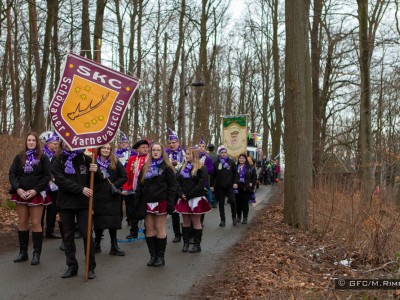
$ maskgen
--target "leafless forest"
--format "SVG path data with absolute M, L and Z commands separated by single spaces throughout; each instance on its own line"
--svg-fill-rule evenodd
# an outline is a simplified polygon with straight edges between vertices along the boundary
M 1 0 L 0 5 L 0 108 L 0 133 L 19 137 L 29 130 L 40 132 L 50 127 L 47 109 L 58 84 L 65 54 L 71 50 L 90 59 L 98 58 L 103 64 L 141 79 L 141 86 L 130 105 L 121 128 L 134 141 L 141 137 L 164 141 L 167 126 L 176 129 L 184 145 L 196 144 L 203 133 L 206 141 L 219 144 L 221 137 L 221 115 L 250 114 L 249 131 L 263 133 L 263 150 L 266 155 L 274 157 L 280 153 L 285 154 L 285 221 L 300 228 L 308 228 L 306 201 L 311 187 L 327 174 L 350 181 L 359 192 L 362 205 L 370 203 L 374 189 L 378 186 L 381 191 L 390 190 L 393 200 L 399 199 L 396 188 L 399 171 L 399 73 L 400 33 L 398 1 L 343 0 L 339 1 L 316 0 L 307 1 L 247 0 L 238 1 L 220 0 L 59 0 Z M 233 19 L 231 14 L 240 1 L 240 17 Z

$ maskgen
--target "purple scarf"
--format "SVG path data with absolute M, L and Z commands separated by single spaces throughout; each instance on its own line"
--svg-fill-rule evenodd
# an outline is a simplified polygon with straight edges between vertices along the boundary
M 170 149 L 170 151 L 169 158 L 173 161 L 183 162 L 184 158 L 184 154 L 183 156 L 182 152 L 180 145 L 176 151 L 174 151 Z
M 239 181 L 239 182 L 244 183 L 245 181 L 246 170 L 246 166 L 245 163 L 242 167 L 239 163 L 238 168 L 238 172 L 240 176 Z
M 108 178 L 110 176 L 108 172 L 108 167 L 110 163 L 110 161 L 111 160 L 107 159 L 104 161 L 102 161 L 100 154 L 97 159 L 97 162 L 100 167 L 100 171 L 104 174 L 104 178 Z
M 131 149 L 128 147 L 126 148 L 119 148 L 115 151 L 115 155 L 119 158 L 121 158 L 125 156 L 125 152 L 129 151 Z
M 206 154 L 206 152 L 199 152 L 199 158 L 201 158 L 205 156 Z
M 37 165 L 39 162 L 40 161 L 35 158 L 36 150 L 37 149 L 32 149 L 34 150 L 27 150 L 26 153 L 26 158 L 27 156 L 26 162 L 24 168 L 24 173 L 27 174 L 34 172 L 33 171 L 33 167 L 31 166 Z
M 228 163 L 229 159 L 228 157 L 224 159 L 223 160 L 220 156 L 219 158 L 219 163 L 220 161 L 219 167 L 220 171 L 223 167 L 224 168 L 228 170 L 230 170 L 230 167 Z
M 155 177 L 159 175 L 158 172 L 159 165 L 163 162 L 163 157 L 158 158 L 160 159 L 152 159 L 150 163 L 150 166 L 147 172 L 144 177 L 145 179 L 149 179 Z
M 193 169 L 193 165 L 190 163 L 188 161 L 185 167 L 181 172 L 181 173 L 184 179 L 185 178 L 190 178 L 190 174 L 192 169 Z
M 67 159 L 67 160 L 64 165 L 65 165 L 65 170 L 64 170 L 66 174 L 74 174 L 76 173 L 72 162 L 75 157 L 79 154 L 84 152 L 84 150 L 82 150 L 68 151 L 63 148 L 62 150 L 62 154 L 66 156 L 68 156 Z
M 55 153 L 55 152 L 50 151 L 47 146 L 47 144 L 46 144 L 43 149 L 43 151 L 50 160 L 51 160 Z

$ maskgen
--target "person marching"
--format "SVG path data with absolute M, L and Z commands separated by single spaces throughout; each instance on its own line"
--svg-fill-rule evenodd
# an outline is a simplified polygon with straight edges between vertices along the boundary
M 205 183 L 208 182 L 208 172 L 205 166 L 200 162 L 199 155 L 199 150 L 192 148 L 188 148 L 186 154 L 186 160 L 177 176 L 177 180 L 179 185 L 178 192 L 179 199 L 175 207 L 176 211 L 182 214 L 183 222 L 182 232 L 184 245 L 183 243 L 182 252 L 188 252 L 192 253 L 201 252 L 202 229 L 201 218 L 207 212 L 211 211 L 211 207 L 205 197 L 206 188 Z M 193 229 L 194 242 L 192 247 L 189 251 L 190 227 L 192 221 Z
M 234 190 L 238 188 L 238 182 L 239 180 L 237 171 L 237 167 L 233 160 L 229 159 L 227 150 L 223 145 L 219 149 L 219 155 L 218 160 L 214 162 L 214 174 L 212 175 L 210 183 L 211 189 L 215 191 L 216 198 L 219 205 L 219 209 L 221 221 L 219 226 L 224 227 L 226 222 L 225 217 L 225 211 L 224 207 L 225 203 L 225 198 L 227 195 L 231 208 L 231 212 L 233 224 L 235 226 L 237 225 L 236 212 L 236 203 L 235 199 Z
M 89 197 L 93 195 L 93 191 L 89 188 L 90 184 L 90 172 L 95 172 L 95 181 L 102 180 L 102 174 L 98 169 L 98 164 L 91 164 L 91 157 L 84 154 L 84 150 L 71 150 L 67 144 L 61 143 L 62 147 L 57 153 L 52 165 L 52 173 L 55 179 L 55 183 L 58 187 L 57 207 L 64 225 L 64 252 L 66 256 L 66 263 L 69 269 L 60 277 L 65 278 L 76 276 L 79 268 L 77 259 L 75 258 L 76 250 L 74 237 L 75 227 L 75 217 L 81 234 L 83 238 L 85 255 L 86 255 L 88 220 Z M 94 270 L 96 266 L 92 235 L 90 235 L 89 268 L 88 279 L 93 279 L 96 277 Z
M 129 158 L 136 154 L 136 152 L 131 150 L 130 147 L 129 141 L 125 134 L 120 129 L 119 134 L 120 138 L 119 140 L 118 147 L 115 152 L 115 155 L 122 164 L 125 168 L 129 159 Z M 129 216 L 131 215 L 132 207 L 133 203 L 130 202 L 130 199 L 126 199 L 128 198 L 120 195 L 121 199 L 121 218 L 123 218 L 123 204 L 122 200 L 124 200 L 125 204 L 126 212 L 127 217 L 126 218 L 128 225 L 131 225 L 131 221 Z
M 46 155 L 42 152 L 37 134 L 33 133 L 28 133 L 25 139 L 23 149 L 20 153 L 16 155 L 9 170 L 9 181 L 11 185 L 11 201 L 15 202 L 18 216 L 18 233 L 20 250 L 19 254 L 14 260 L 14 262 L 28 261 L 29 230 L 29 220 L 31 221 L 33 246 L 33 256 L 31 261 L 31 265 L 36 265 L 40 263 L 40 257 L 42 249 L 43 230 L 41 224 L 41 219 L 43 212 L 43 207 L 50 204 L 50 199 L 45 196 L 45 189 L 49 182 L 51 177 L 50 172 L 50 161 Z
M 57 213 L 56 204 L 57 192 L 58 188 L 53 181 L 50 181 L 46 190 L 46 194 L 50 199 L 51 203 L 45 209 L 42 218 L 42 224 L 45 214 L 46 222 L 46 238 L 58 239 L 62 239 L 62 223 L 63 222 L 59 221 L 59 225 L 61 236 L 55 233 L 54 229 L 56 220 Z M 55 132 L 51 131 L 47 131 L 40 134 L 39 138 L 44 144 L 43 152 L 45 153 L 51 162 L 59 146 L 59 137 Z
M 137 185 L 140 172 L 147 160 L 149 155 L 148 155 L 150 143 L 148 140 L 143 139 L 136 142 L 132 148 L 137 151 L 137 155 L 131 156 L 128 161 L 126 165 L 126 171 L 128 178 L 122 188 L 122 194 L 125 198 L 127 203 L 134 203 L 134 196 Z M 127 213 L 127 216 L 130 221 L 131 226 L 129 235 L 126 236 L 126 239 L 138 238 L 139 224 L 139 220 L 134 217 L 132 205 L 131 208 Z
M 167 215 L 173 212 L 178 185 L 176 180 L 175 171 L 163 147 L 160 143 L 154 143 L 150 148 L 150 156 L 140 172 L 139 178 L 136 190 L 135 199 L 138 203 L 135 212 L 136 218 L 145 220 L 146 230 L 146 241 L 151 258 L 147 263 L 147 266 L 159 267 L 165 265 L 165 253 L 167 241 L 165 226 Z
M 243 213 L 243 219 L 242 224 L 247 224 L 248 215 L 249 211 L 249 202 L 252 194 L 256 185 L 257 179 L 256 169 L 249 164 L 247 156 L 244 154 L 240 154 L 238 160 L 237 166 L 237 170 L 239 175 L 239 180 L 237 192 L 235 195 L 236 199 L 237 209 L 237 222 L 239 223 L 241 220 L 242 211 Z
M 207 170 L 208 176 L 205 183 L 205 187 L 208 191 L 207 199 L 212 207 L 214 208 L 218 207 L 216 205 L 215 197 L 209 186 L 209 176 L 210 176 L 215 173 L 214 172 L 213 162 L 212 158 L 208 155 L 207 154 L 206 149 L 206 145 L 202 135 L 202 137 L 198 145 L 199 155 L 200 162 L 205 166 Z M 204 215 L 202 215 L 202 219 L 204 219 Z
M 121 256 L 125 256 L 125 252 L 118 247 L 117 238 L 117 229 L 122 229 L 121 208 L 121 198 L 119 194 L 112 191 L 111 185 L 113 185 L 118 189 L 126 182 L 127 178 L 125 169 L 120 161 L 115 157 L 113 149 L 110 143 L 98 148 L 98 152 L 97 163 L 103 175 L 104 179 L 95 182 L 94 191 L 94 214 L 93 218 L 95 235 L 95 253 L 101 253 L 101 240 L 104 229 L 108 229 L 111 242 L 110 255 Z
M 166 152 L 173 166 L 177 173 L 183 165 L 185 158 L 185 151 L 180 146 L 179 137 L 178 139 L 177 133 L 172 130 L 173 129 L 168 129 L 168 133 L 169 137 L 168 142 L 169 148 L 166 149 Z M 174 243 L 180 242 L 182 237 L 180 220 L 179 213 L 175 212 L 172 215 L 172 219 L 173 229 L 175 237 L 172 241 Z

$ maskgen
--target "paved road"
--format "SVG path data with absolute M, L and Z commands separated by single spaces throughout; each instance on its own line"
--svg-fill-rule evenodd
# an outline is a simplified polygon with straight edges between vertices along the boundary
M 77 239 L 77 257 L 80 267 L 77 277 L 62 280 L 61 275 L 66 269 L 64 253 L 58 249 L 60 240 L 45 240 L 40 264 L 36 266 L 31 266 L 29 261 L 22 263 L 13 263 L 13 259 L 18 250 L 0 256 L 0 299 L 95 299 L 175 299 L 189 291 L 193 284 L 210 272 L 216 265 L 219 255 L 223 255 L 226 250 L 238 240 L 248 225 L 233 226 L 231 220 L 227 218 L 227 224 L 225 228 L 218 227 L 219 219 L 218 209 L 214 209 L 205 217 L 202 247 L 202 252 L 194 254 L 181 252 L 182 243 L 175 244 L 169 241 L 166 250 L 166 266 L 159 268 L 147 267 L 146 263 L 149 258 L 147 247 L 144 239 L 128 243 L 120 243 L 120 248 L 126 251 L 126 257 L 116 257 L 108 255 L 109 245 L 109 239 L 107 230 L 102 243 L 103 252 L 96 256 L 97 266 L 96 271 L 97 279 L 84 282 L 84 255 L 82 241 Z M 250 208 L 249 219 L 253 218 L 255 211 L 263 208 L 269 200 L 273 187 L 267 186 L 262 186 L 257 191 L 257 203 Z M 171 219 L 167 219 L 167 233 L 170 240 L 173 235 Z M 122 230 L 118 231 L 118 238 L 123 238 L 129 233 L 129 228 L 125 226 Z M 230 216 L 230 207 L 225 205 L 226 215 Z M 30 259 L 32 250 L 30 249 Z

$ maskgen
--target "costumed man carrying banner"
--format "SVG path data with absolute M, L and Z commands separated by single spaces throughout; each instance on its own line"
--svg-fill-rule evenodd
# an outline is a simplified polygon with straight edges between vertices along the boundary
M 172 130 L 173 129 L 168 129 L 168 136 L 169 134 L 168 144 L 169 148 L 166 149 L 166 152 L 177 173 L 179 171 L 183 164 L 185 160 L 185 151 L 180 146 L 179 137 L 178 139 L 177 133 Z M 172 241 L 174 243 L 180 242 L 182 237 L 179 213 L 173 211 L 172 215 L 172 219 L 173 229 L 175 237 Z
M 95 278 L 94 267 L 95 267 L 92 231 L 93 191 L 94 177 L 103 174 L 97 170 L 94 151 L 92 151 L 92 163 L 88 162 L 83 152 L 85 148 L 97 148 L 111 142 L 117 133 L 128 104 L 139 85 L 139 79 L 131 77 L 87 59 L 73 53 L 68 53 L 64 68 L 57 90 L 49 107 L 50 115 L 54 129 L 63 142 L 63 153 L 55 161 L 52 167 L 56 183 L 59 187 L 57 204 L 64 223 L 65 245 L 65 252 L 68 269 L 61 277 L 66 278 L 77 275 L 78 265 L 75 255 L 75 250 L 73 221 L 76 216 L 82 235 L 83 227 L 88 226 L 85 236 L 86 262 L 85 280 Z

